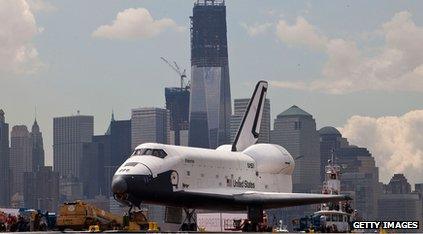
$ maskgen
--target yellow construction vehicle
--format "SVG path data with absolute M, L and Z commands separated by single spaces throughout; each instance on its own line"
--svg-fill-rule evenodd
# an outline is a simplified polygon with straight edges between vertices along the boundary
M 147 218 L 147 213 L 144 211 L 139 211 L 131 213 L 131 216 L 119 216 L 95 207 L 82 201 L 78 200 L 71 203 L 65 203 L 59 207 L 59 215 L 57 219 L 57 228 L 62 231 L 66 229 L 70 229 L 76 231 L 80 231 L 87 230 L 91 232 L 100 232 L 106 230 L 140 231 L 156 232 L 160 230 L 156 222 L 149 222 Z
M 78 200 L 70 203 L 65 203 L 59 207 L 59 215 L 57 219 L 57 226 L 59 230 L 71 229 L 76 231 L 89 230 L 89 227 L 97 225 L 100 230 L 106 230 L 123 229 L 123 221 L 122 217 L 100 209 L 93 206 L 82 201 Z

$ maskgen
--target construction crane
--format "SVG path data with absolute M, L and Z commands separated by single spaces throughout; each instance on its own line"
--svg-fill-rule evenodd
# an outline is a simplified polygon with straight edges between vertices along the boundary
M 180 79 L 181 91 L 184 87 L 184 79 L 188 78 L 187 77 L 186 75 L 186 71 L 184 68 L 182 72 L 182 70 L 174 60 L 172 65 L 171 61 L 170 63 L 166 58 L 163 57 L 159 57 L 167 64 L 180 76 Z M 188 83 L 187 86 L 184 88 L 188 88 Z

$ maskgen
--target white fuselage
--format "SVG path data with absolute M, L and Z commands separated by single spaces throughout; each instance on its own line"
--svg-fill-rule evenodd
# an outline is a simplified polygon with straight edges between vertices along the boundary
M 151 175 L 153 181 L 166 173 L 170 175 L 160 179 L 159 186 L 168 186 L 163 181 L 169 180 L 173 191 L 200 191 L 204 192 L 208 190 L 221 191 L 254 191 L 277 192 L 289 193 L 292 192 L 292 174 L 294 167 L 294 161 L 289 153 L 281 146 L 269 144 L 259 144 L 253 145 L 241 152 L 231 152 L 229 145 L 220 146 L 217 150 L 149 143 L 139 145 L 135 150 L 134 154 L 125 161 L 116 172 L 114 176 L 128 176 Z M 163 150 L 167 156 L 137 155 L 147 151 L 151 153 L 150 149 Z

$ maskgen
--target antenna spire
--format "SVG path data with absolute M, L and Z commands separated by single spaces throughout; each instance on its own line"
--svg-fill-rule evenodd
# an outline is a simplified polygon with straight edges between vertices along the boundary
M 37 107 L 35 104 L 34 113 L 34 117 L 36 123 L 37 121 Z

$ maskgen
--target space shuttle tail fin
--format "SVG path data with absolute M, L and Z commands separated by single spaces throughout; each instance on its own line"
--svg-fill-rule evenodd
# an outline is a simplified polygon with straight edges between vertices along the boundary
M 232 145 L 232 151 L 241 151 L 254 144 L 257 142 L 259 135 L 261 122 L 263 111 L 268 85 L 267 81 L 259 81 L 256 85 L 252 96 L 249 102 L 242 120 L 234 141 Z

